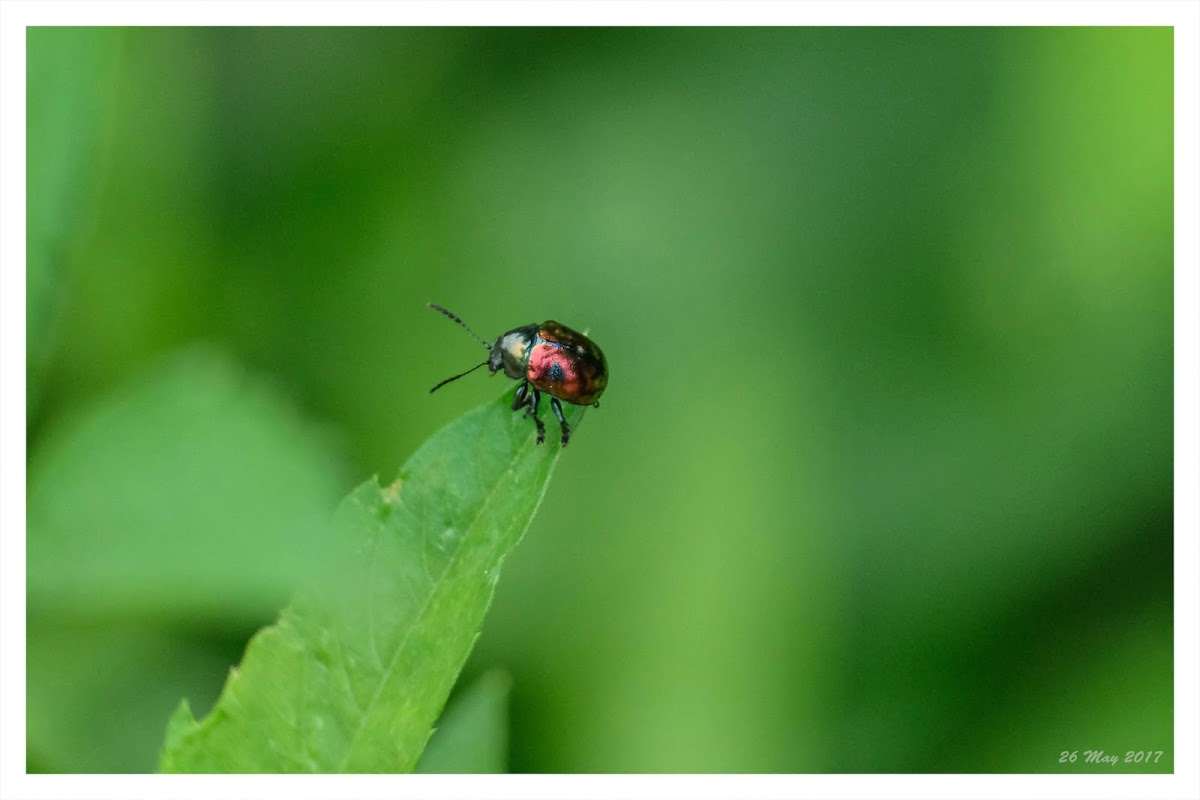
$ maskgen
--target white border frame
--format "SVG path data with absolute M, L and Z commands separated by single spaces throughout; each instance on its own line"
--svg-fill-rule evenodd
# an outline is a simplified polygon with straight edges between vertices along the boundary
M 765 2 L 761 0 L 649 0 L 558 2 L 531 0 L 482 0 L 383 2 L 313 0 L 309 2 L 143 2 L 136 0 L 36 2 L 29 0 L 1 0 L 0 7 L 0 260 L 3 285 L 0 338 L 5 381 L 0 406 L 0 617 L 3 659 L 0 663 L 0 796 L 7 798 L 209 798 L 277 794 L 299 799 L 341 796 L 372 798 L 599 798 L 645 796 L 676 798 L 894 797 L 899 798 L 1200 798 L 1200 776 L 1195 758 L 1200 751 L 1200 636 L 1200 501 L 1194 488 L 1200 485 L 1200 380 L 1200 314 L 1200 246 L 1197 227 L 1200 213 L 1200 5 L 1191 0 L 1054 0 L 1047 2 L 963 2 L 863 0 L 856 2 Z M 25 775 L 25 732 L 24 591 L 25 433 L 24 381 L 11 378 L 24 373 L 25 28 L 32 25 L 630 25 L 873 25 L 1163 25 L 1175 27 L 1175 775 L 706 775 L 304 776 L 217 776 Z

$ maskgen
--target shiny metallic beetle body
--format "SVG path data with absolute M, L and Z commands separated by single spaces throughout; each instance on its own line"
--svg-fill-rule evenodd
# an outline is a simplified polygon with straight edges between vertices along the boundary
M 465 372 L 447 379 L 431 389 L 432 392 L 482 366 L 487 366 L 492 374 L 502 371 L 510 378 L 522 381 L 514 395 L 513 410 L 525 408 L 525 416 L 532 416 L 537 429 L 537 443 L 541 444 L 545 437 L 544 425 L 537 414 L 542 392 L 549 394 L 551 407 L 561 426 L 561 443 L 564 447 L 569 441 L 569 429 L 559 400 L 578 405 L 599 405 L 598 400 L 606 387 L 608 376 L 606 359 L 600 348 L 584 335 L 554 321 L 515 328 L 503 334 L 491 345 L 472 331 L 457 316 L 440 306 L 430 303 L 430 307 L 453 319 L 474 335 L 490 351 L 488 359 Z

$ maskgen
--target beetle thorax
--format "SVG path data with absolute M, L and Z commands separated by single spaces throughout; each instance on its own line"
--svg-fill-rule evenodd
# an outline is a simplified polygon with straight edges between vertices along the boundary
M 528 368 L 531 352 L 537 332 L 537 324 L 528 327 L 514 329 L 502 335 L 493 346 L 488 364 L 489 368 L 493 373 L 502 369 L 509 378 L 517 379 L 525 377 Z

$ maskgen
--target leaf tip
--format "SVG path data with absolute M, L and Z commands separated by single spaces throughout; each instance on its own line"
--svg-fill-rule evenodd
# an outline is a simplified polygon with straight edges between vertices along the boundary
M 185 737 L 199 727 L 191 710 L 188 700 L 184 697 L 175 709 L 168 721 L 162 749 L 160 753 L 160 771 L 172 771 L 172 766 L 174 753 L 182 744 Z

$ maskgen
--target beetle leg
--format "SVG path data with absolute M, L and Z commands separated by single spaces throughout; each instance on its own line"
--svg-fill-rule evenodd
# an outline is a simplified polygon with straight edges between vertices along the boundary
M 541 394 L 536 388 L 531 391 L 531 396 L 527 401 L 526 416 L 532 414 L 537 430 L 537 435 L 536 444 L 543 444 L 545 437 L 545 430 L 544 423 L 539 419 L 537 415 Z
M 559 399 L 551 395 L 551 407 L 555 415 L 560 423 L 562 435 L 561 440 L 561 446 L 567 446 L 569 439 L 569 426 L 565 419 L 563 411 Z
M 528 382 L 523 380 L 515 392 L 512 407 L 514 411 L 519 409 L 523 406 L 527 404 L 528 400 L 527 398 Z

